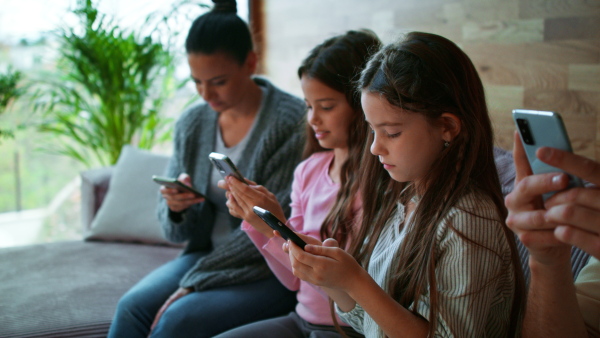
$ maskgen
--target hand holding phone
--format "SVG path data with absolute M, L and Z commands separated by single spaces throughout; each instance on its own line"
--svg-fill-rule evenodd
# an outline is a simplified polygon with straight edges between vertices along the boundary
M 257 206 L 253 206 L 253 211 L 268 225 L 274 230 L 277 230 L 285 240 L 290 240 L 304 250 L 305 245 L 306 247 L 306 242 L 296 235 L 296 233 L 282 222 L 270 212 L 264 209 Z
M 563 170 L 549 165 L 538 159 L 536 155 L 537 149 L 541 147 L 551 147 L 570 152 L 572 152 L 572 147 L 561 117 L 558 113 L 547 111 L 537 111 L 531 110 L 517 109 L 513 111 L 513 117 L 529 162 L 533 173 L 538 174 L 561 172 L 565 173 L 569 178 L 569 184 L 567 188 L 579 187 L 583 186 L 581 179 L 573 175 L 567 173 Z M 544 200 L 549 198 L 556 192 L 551 192 L 543 195 Z
M 165 186 L 169 188 L 176 189 L 181 192 L 188 192 L 193 193 L 196 197 L 200 197 L 204 198 L 205 196 L 201 193 L 192 187 L 185 184 L 175 178 L 157 176 L 156 174 L 152 176 L 153 181 L 161 185 Z
M 241 173 L 234 164 L 232 160 L 227 156 L 223 154 L 213 152 L 208 155 L 210 160 L 222 176 L 224 179 L 228 176 L 232 176 L 244 183 L 248 184 Z

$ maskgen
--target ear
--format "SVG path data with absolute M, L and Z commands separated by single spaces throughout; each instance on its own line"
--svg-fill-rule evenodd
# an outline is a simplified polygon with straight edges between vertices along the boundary
M 459 118 L 455 115 L 450 113 L 443 113 L 440 117 L 441 128 L 443 140 L 450 142 L 460 133 L 461 129 L 461 122 Z
M 246 67 L 250 74 L 251 75 L 255 73 L 257 67 L 258 59 L 256 52 L 252 51 L 250 51 L 247 56 L 244 66 Z

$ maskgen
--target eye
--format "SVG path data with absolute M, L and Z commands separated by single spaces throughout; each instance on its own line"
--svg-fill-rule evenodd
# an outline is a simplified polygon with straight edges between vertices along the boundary
M 333 109 L 334 107 L 335 106 L 330 106 L 326 107 L 325 106 L 321 107 L 323 109 L 321 110 L 328 111 L 329 111 Z
M 225 80 L 221 80 L 221 81 L 214 82 L 213 85 L 217 86 L 221 86 L 226 84 L 226 81 Z
M 388 132 L 387 137 L 390 138 L 395 138 L 401 135 L 401 132 L 396 132 L 398 133 L 390 134 Z

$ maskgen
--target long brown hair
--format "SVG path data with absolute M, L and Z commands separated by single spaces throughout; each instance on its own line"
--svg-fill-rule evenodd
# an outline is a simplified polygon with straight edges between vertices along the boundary
M 363 114 L 359 96 L 356 92 L 354 85 L 361 71 L 365 66 L 369 58 L 381 47 L 381 43 L 377 36 L 370 30 L 351 31 L 328 39 L 315 47 L 303 61 L 298 70 L 299 79 L 303 76 L 316 79 L 333 89 L 344 94 L 354 114 L 348 132 L 348 159 L 342 166 L 340 176 L 341 186 L 334 205 L 328 214 L 321 228 L 321 238 L 335 238 L 342 248 L 347 245 L 354 217 L 352 209 L 353 202 L 358 193 L 359 177 L 358 169 L 364 153 L 368 130 Z M 307 123 L 306 130 L 306 142 L 303 157 L 306 158 L 313 153 L 326 150 L 320 146 L 311 127 Z
M 359 96 L 355 89 L 354 84 L 368 60 L 381 46 L 381 42 L 374 32 L 367 30 L 353 31 L 351 30 L 342 35 L 335 36 L 316 46 L 303 61 L 298 70 L 298 78 L 307 77 L 317 79 L 329 87 L 344 94 L 354 113 L 348 131 L 348 158 L 342 166 L 340 173 L 340 187 L 335 202 L 321 226 L 321 238 L 335 238 L 341 247 L 345 248 L 355 233 L 353 226 L 355 217 L 353 209 L 353 203 L 358 195 L 359 183 L 359 169 L 363 156 L 367 137 L 368 127 L 364 119 Z M 302 158 L 307 158 L 313 153 L 327 150 L 320 146 L 310 125 L 306 121 L 306 142 Z M 333 303 L 330 298 L 330 312 L 337 331 L 345 338 L 346 335 L 339 325 L 336 318 Z
M 468 56 L 452 42 L 438 35 L 411 31 L 403 40 L 383 47 L 370 61 L 363 71 L 357 85 L 359 90 L 380 95 L 390 103 L 406 112 L 421 114 L 434 124 L 443 113 L 451 113 L 458 117 L 461 123 L 460 132 L 442 152 L 422 181 L 422 185 L 419 189 L 419 199 L 411 224 L 404 227 L 411 227 L 397 253 L 394 267 L 387 287 L 392 297 L 415 313 L 422 296 L 428 292 L 430 296 L 429 323 L 429 335 L 434 336 L 439 308 L 435 273 L 436 231 L 440 222 L 457 203 L 459 199 L 472 189 L 477 189 L 490 199 L 496 207 L 497 219 L 503 223 L 507 215 L 493 154 L 493 132 L 487 108 L 483 86 L 475 68 Z M 376 157 L 365 155 L 361 171 L 363 179 L 360 188 L 363 198 L 363 222 L 351 250 L 354 256 L 363 266 L 367 267 L 373 249 L 387 221 L 396 210 L 396 206 L 399 201 L 406 204 L 417 192 L 413 184 L 395 182 L 384 169 Z M 524 281 L 513 235 L 504 223 L 502 227 L 506 240 L 510 245 L 512 265 L 516 277 L 509 332 L 515 335 L 523 310 Z M 471 240 L 453 228 L 467 243 L 493 251 Z M 368 145 L 373 143 L 373 135 L 368 137 Z M 500 273 L 487 283 L 501 277 Z

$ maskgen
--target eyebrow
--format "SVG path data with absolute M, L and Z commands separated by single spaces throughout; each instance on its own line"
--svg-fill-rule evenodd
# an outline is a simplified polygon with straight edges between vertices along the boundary
M 207 80 L 205 81 L 208 82 L 209 82 L 221 79 L 221 78 L 225 78 L 226 76 L 224 73 L 223 75 L 219 75 L 214 77 Z M 191 79 L 195 81 L 196 82 L 201 82 L 201 80 L 194 77 L 195 76 L 190 75 Z
M 336 99 L 332 98 L 321 98 L 323 99 L 318 99 L 314 101 L 316 102 L 330 101 L 334 101 Z M 307 101 L 306 97 L 304 100 Z
M 398 126 L 399 126 L 404 124 L 400 122 L 385 122 L 378 124 L 373 127 L 375 127 Z

